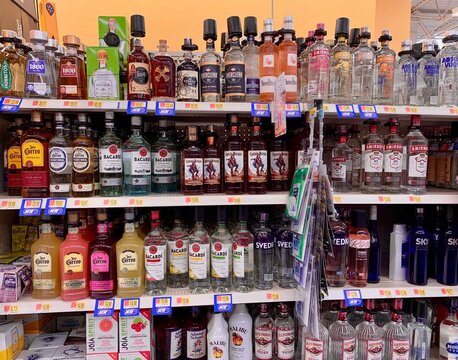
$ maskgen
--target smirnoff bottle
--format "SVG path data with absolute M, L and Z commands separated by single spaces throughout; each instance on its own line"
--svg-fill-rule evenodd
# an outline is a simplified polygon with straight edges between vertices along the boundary
M 383 158 L 384 143 L 382 138 L 378 133 L 378 121 L 373 121 L 369 123 L 369 132 L 364 139 L 364 142 L 362 146 L 362 173 L 361 180 L 362 178 L 361 188 L 364 193 L 375 193 L 379 192 L 382 184 Z
M 396 53 L 389 47 L 389 43 L 392 39 L 390 32 L 390 30 L 382 30 L 382 33 L 378 40 L 382 46 L 375 52 L 375 66 L 374 102 L 377 104 L 394 104 L 394 80 Z
M 365 314 L 364 307 L 360 306 L 358 306 L 353 308 L 353 309 L 349 314 L 348 312 L 347 320 L 351 326 L 352 325 L 357 330 L 357 326 L 361 324 L 364 320 Z
M 356 188 L 360 187 L 361 168 L 362 158 L 361 152 L 362 148 L 361 142 L 358 136 L 359 131 L 357 125 L 353 125 L 349 132 L 350 136 L 347 141 L 347 145 L 349 146 L 352 151 L 352 186 Z
M 268 214 L 263 212 L 259 213 L 259 226 L 254 231 L 254 240 L 255 248 L 254 256 L 255 270 L 254 274 L 255 282 L 255 288 L 263 290 L 272 289 L 273 285 L 273 264 L 274 244 L 271 230 L 267 226 Z
M 246 89 L 245 82 L 245 57 L 240 46 L 240 38 L 242 34 L 240 19 L 238 16 L 232 16 L 227 19 L 230 49 L 226 52 L 224 59 L 226 91 L 225 96 L 225 102 L 244 102 Z
M 232 242 L 233 282 L 234 290 L 240 292 L 248 292 L 253 290 L 254 286 L 254 262 L 253 236 L 249 231 L 247 227 L 248 210 L 246 206 L 240 207 L 240 219 L 237 232 L 233 236 Z
M 328 360 L 328 353 L 329 333 L 327 328 L 321 323 L 319 323 L 319 329 L 318 336 L 314 336 L 311 332 L 307 330 L 305 326 L 304 326 L 302 331 L 303 335 L 301 356 L 304 356 L 300 359 L 307 360 Z
M 191 293 L 196 294 L 207 293 L 210 289 L 210 238 L 208 233 L 203 224 L 204 216 L 204 212 L 202 207 L 196 207 L 196 221 L 194 231 L 189 236 L 189 286 Z
M 281 360 L 293 360 L 295 352 L 294 350 L 295 338 L 295 333 L 294 322 L 292 318 L 289 314 L 287 304 L 279 304 L 279 311 L 274 325 L 275 331 L 275 340 L 274 347 L 275 351 L 276 359 Z
M 167 258 L 166 260 L 167 252 L 167 239 L 160 227 L 159 211 L 151 211 L 151 232 L 146 236 L 145 241 L 145 293 L 149 295 L 159 295 L 164 294 L 167 288 L 167 273 L 166 268 Z
M 389 133 L 384 138 L 385 147 L 383 157 L 384 157 L 383 166 L 383 181 L 382 185 L 384 190 L 388 192 L 397 193 L 401 192 L 403 158 L 403 140 L 399 135 L 399 122 L 397 118 L 390 118 L 389 122 L 384 125 L 389 126 Z
M 270 315 L 269 310 L 267 304 L 260 304 L 260 313 L 256 318 L 254 324 L 255 355 L 254 360 L 271 360 L 273 357 L 273 340 L 274 326 L 272 317 Z
M 373 76 L 375 61 L 375 56 L 374 49 L 369 45 L 369 41 L 371 34 L 368 27 L 362 27 L 359 35 L 360 43 L 358 47 L 353 51 L 352 62 L 352 95 L 355 102 L 362 104 L 367 103 L 371 103 L 373 98 L 373 87 L 374 76 Z
M 365 306 L 366 310 L 363 322 L 357 326 L 356 333 L 357 358 L 361 359 L 382 360 L 383 342 L 383 338 L 382 340 L 383 333 L 382 329 L 375 324 L 374 318 L 375 300 L 366 300 Z
M 352 189 L 352 182 L 353 178 L 352 173 L 352 151 L 346 143 L 347 141 L 347 129 L 342 125 L 339 132 L 339 141 L 335 148 L 332 150 L 331 181 L 334 192 L 350 192 Z
M 340 311 L 338 317 L 337 321 L 330 325 L 329 330 L 329 359 L 339 359 L 354 360 L 356 355 L 356 332 L 354 328 L 348 323 L 347 319 L 347 315 L 346 311 Z
M 410 359 L 409 355 L 410 347 L 409 336 L 409 332 L 407 328 L 402 324 L 402 319 L 400 315 L 395 311 L 392 314 L 391 322 L 387 324 L 383 327 L 384 354 L 383 359 L 386 360 L 406 360 Z
M 417 69 L 418 67 L 416 59 L 412 55 L 412 40 L 406 40 L 402 42 L 402 50 L 399 54 L 399 59 L 396 65 L 395 78 L 395 103 L 398 105 L 416 105 L 417 103 L 416 95 L 417 79 Z
M 213 234 L 211 238 L 211 284 L 214 292 L 227 292 L 232 290 L 232 254 L 231 250 L 232 246 L 232 237 L 226 227 L 226 207 L 218 207 L 218 227 Z
M 438 106 L 438 93 L 439 71 L 439 61 L 436 57 L 436 53 L 434 47 L 434 42 L 431 40 L 423 40 L 421 58 L 418 62 L 417 85 L 417 104 L 423 106 Z
M 331 219 L 332 237 L 332 252 L 328 252 L 326 256 L 325 268 L 326 270 L 326 277 L 328 281 L 328 285 L 332 287 L 343 287 L 346 283 L 346 278 L 347 276 L 346 271 L 348 251 L 349 241 L 349 235 L 347 227 L 344 222 L 337 218 Z
M 322 313 L 321 318 L 321 322 L 328 330 L 330 326 L 330 325 L 336 321 L 337 321 L 339 313 L 339 304 L 337 303 L 332 303 L 330 309 Z
M 178 214 L 174 222 L 174 226 L 168 235 L 168 241 L 167 246 L 168 258 L 167 269 L 168 267 L 167 281 L 167 285 L 172 288 L 183 288 L 188 286 L 189 277 L 188 272 L 189 268 L 188 261 L 188 248 L 189 244 L 188 239 L 188 235 L 184 228 L 181 220 Z
M 215 42 L 217 38 L 216 21 L 213 19 L 206 19 L 204 22 L 204 31 L 203 38 L 206 42 L 206 52 L 201 56 L 199 65 L 200 71 L 200 83 L 201 101 L 205 102 L 210 101 L 217 102 L 221 101 L 221 65 L 222 61 L 220 55 L 215 50 Z
M 454 106 L 458 103 L 458 92 L 457 88 L 458 80 L 458 50 L 457 46 L 458 36 L 454 34 L 444 37 L 443 41 L 444 46 L 437 56 L 440 64 L 439 71 L 439 105 Z

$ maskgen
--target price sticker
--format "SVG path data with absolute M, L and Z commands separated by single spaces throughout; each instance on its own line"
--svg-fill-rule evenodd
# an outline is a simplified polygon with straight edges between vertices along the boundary
M 285 106 L 286 117 L 289 118 L 296 118 L 301 117 L 301 114 L 300 103 L 286 103 Z
M 442 294 L 446 296 L 454 296 L 455 294 L 454 289 L 450 288 L 442 288 L 441 291 Z
M 454 107 L 456 108 L 449 108 L 449 110 L 450 114 L 454 115 L 458 115 L 458 108 Z
M 22 102 L 22 99 L 15 98 L 3 97 L 0 101 L 0 111 L 5 112 L 17 112 L 19 109 Z
M 155 316 L 156 315 L 170 315 L 172 311 L 172 297 L 154 297 L 153 300 L 152 314 Z
M 355 116 L 353 105 L 349 104 L 336 104 L 336 108 L 337 114 L 339 118 L 354 118 Z
M 20 311 L 20 306 L 17 304 L 13 304 L 11 305 L 4 305 L 3 307 L 3 311 L 4 313 L 9 315 L 10 314 L 18 314 Z
M 240 204 L 242 202 L 240 197 L 228 197 L 228 203 L 233 204 Z
M 105 206 L 117 206 L 118 202 L 116 198 L 111 198 L 109 199 L 104 199 L 103 204 Z
M 184 106 L 186 110 L 199 110 L 199 103 L 193 102 L 191 103 L 185 103 L 185 106 Z
M 43 108 L 48 106 L 48 101 L 46 100 L 33 100 L 32 103 L 32 107 L 36 107 Z
M 417 195 L 410 195 L 409 197 L 409 201 L 412 203 L 421 203 L 422 201 L 422 197 Z
M 174 116 L 176 115 L 175 102 L 171 101 L 157 101 L 156 104 L 155 115 L 162 116 Z
M 140 299 L 138 298 L 128 298 L 126 299 L 122 299 L 121 302 L 120 316 L 126 317 L 129 316 L 135 316 L 139 315 L 140 311 Z
M 423 296 L 427 295 L 426 294 L 426 291 L 423 289 L 413 289 L 414 295 Z
M 381 203 L 391 203 L 391 197 L 389 196 L 378 196 L 378 201 Z
M 0 208 L 5 209 L 15 209 L 17 206 L 17 201 L 13 200 L 2 200 L 0 204 Z
M 88 101 L 88 107 L 93 108 L 102 108 L 103 104 L 103 102 L 101 101 Z
M 412 114 L 416 114 L 420 112 L 419 111 L 418 107 L 412 106 L 408 107 L 405 107 L 405 111 L 408 113 Z
M 114 313 L 115 303 L 115 299 L 111 298 L 112 299 L 96 299 L 94 312 L 94 316 L 97 317 L 103 317 L 112 316 Z
M 179 305 L 189 305 L 190 303 L 190 298 L 188 297 L 177 297 L 176 299 L 176 303 Z
M 251 114 L 252 116 L 261 117 L 269 117 L 271 116 L 270 107 L 270 103 L 253 102 L 251 104 Z
M 47 199 L 44 214 L 47 215 L 65 215 L 66 212 L 67 200 L 66 198 L 49 198 L 51 199 Z
M 79 101 L 64 101 L 63 106 L 67 108 L 76 108 L 80 106 L 80 105 Z
M 40 216 L 42 204 L 42 199 L 23 199 L 21 203 L 20 212 L 19 211 L 19 216 Z
M 384 106 L 384 112 L 391 113 L 396 113 L 396 107 L 392 106 Z
M 407 290 L 395 290 L 395 294 L 396 296 L 400 296 L 404 297 L 407 296 Z
M 375 105 L 371 105 L 367 104 L 368 105 L 360 105 L 362 104 L 358 105 L 360 118 L 365 119 L 376 119 L 378 118 L 378 114 Z
M 233 307 L 232 300 L 232 294 L 215 294 L 214 297 L 214 311 L 217 312 L 232 312 Z
M 345 302 L 347 307 L 356 306 L 362 306 L 363 304 L 361 293 L 362 292 L 358 289 L 350 289 L 348 290 L 344 290 L 343 289 Z
M 127 106 L 127 114 L 136 115 L 147 114 L 148 108 L 148 102 L 146 101 L 130 101 L 129 99 Z
M 73 301 L 70 306 L 72 310 L 76 310 L 78 311 L 85 310 L 85 302 L 83 301 Z
M 223 110 L 224 106 L 224 104 L 222 103 L 210 103 L 210 109 L 215 110 Z
M 35 309 L 36 311 L 41 312 L 47 312 L 51 311 L 51 304 L 49 303 L 39 303 L 41 304 L 36 304 Z
M 379 293 L 382 296 L 388 297 L 392 297 L 392 291 L 390 290 L 380 290 Z
M 275 301 L 280 299 L 280 297 L 279 293 L 267 293 L 267 300 L 270 300 Z
M 138 206 L 143 206 L 144 202 L 142 198 L 130 198 L 129 201 L 129 205 Z
M 333 195 L 333 199 L 334 203 L 340 204 L 344 201 L 343 200 L 342 196 L 338 195 Z
M 185 200 L 186 203 L 189 204 L 198 204 L 200 201 L 199 197 L 186 197 Z

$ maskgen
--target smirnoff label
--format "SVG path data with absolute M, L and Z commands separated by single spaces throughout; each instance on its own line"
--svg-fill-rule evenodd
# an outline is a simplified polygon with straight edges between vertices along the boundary
M 267 150 L 249 150 L 248 153 L 248 182 L 263 183 L 267 182 L 267 166 L 268 162 L 267 157 Z
M 368 173 L 381 173 L 383 169 L 383 156 L 384 144 L 369 144 L 371 143 L 363 145 L 363 157 L 364 171 Z
M 346 178 L 346 173 L 352 171 L 352 162 L 348 159 L 344 157 L 334 157 L 332 160 L 332 164 L 331 168 L 332 176 L 333 179 L 339 179 L 345 182 Z
M 255 331 L 255 353 L 256 359 L 263 360 L 271 360 L 273 357 L 273 331 L 271 330 L 260 329 L 256 328 Z
M 215 242 L 211 248 L 211 276 L 215 278 L 228 278 L 229 274 L 230 244 L 224 244 L 220 242 Z
M 426 178 L 427 174 L 428 152 L 428 145 L 411 145 L 408 150 L 408 167 L 409 165 L 408 173 L 408 177 Z
M 393 360 L 408 360 L 409 358 L 409 340 L 398 340 L 394 339 L 392 340 L 391 349 L 391 354 L 389 354 L 390 358 Z
M 305 356 L 304 360 L 324 360 L 324 341 L 322 340 L 309 339 L 307 338 L 304 345 L 305 351 Z
M 189 245 L 189 276 L 191 280 L 205 279 L 208 277 L 209 267 L 210 262 L 209 255 L 209 244 L 201 244 L 195 243 Z
M 221 180 L 221 160 L 218 158 L 204 158 L 204 184 L 212 185 L 216 185 L 220 184 Z
M 115 143 L 106 147 L 100 148 L 99 155 L 99 159 L 100 173 L 111 173 L 109 174 L 118 173 L 122 173 L 122 151 Z
M 402 173 L 403 155 L 403 144 L 386 144 L 384 154 L 384 171 L 390 173 Z
M 279 328 L 277 331 L 277 338 L 276 342 L 277 352 L 277 359 L 282 360 L 290 360 L 294 359 L 294 329 L 283 329 Z
M 241 150 L 230 150 L 224 152 L 225 169 L 225 182 L 230 183 L 242 183 L 244 180 L 244 152 Z
M 355 355 L 356 349 L 356 342 L 355 338 L 352 338 L 348 339 L 344 339 L 342 343 L 342 355 L 341 359 L 344 360 L 355 360 L 356 354 Z
M 287 180 L 289 171 L 289 151 L 270 151 L 270 167 L 271 171 L 270 174 L 271 180 L 278 181 Z
M 188 241 L 186 240 L 179 239 L 175 241 L 169 241 L 168 246 L 168 262 L 169 270 L 171 274 L 181 274 L 188 273 Z
M 184 182 L 185 186 L 199 186 L 203 185 L 203 158 L 184 158 L 183 162 Z
M 166 271 L 166 253 L 167 245 L 152 245 L 150 246 L 145 246 L 145 258 L 146 280 L 151 281 L 159 281 L 164 280 Z
M 366 343 L 365 350 L 366 356 L 366 360 L 382 360 L 382 356 L 383 344 L 382 338 L 377 340 L 367 340 Z
M 134 63 L 129 63 L 129 67 L 128 72 L 129 70 L 128 80 L 129 78 L 128 90 L 129 94 L 149 95 L 150 93 L 149 79 L 150 75 L 150 65 L 147 63 L 132 62 Z

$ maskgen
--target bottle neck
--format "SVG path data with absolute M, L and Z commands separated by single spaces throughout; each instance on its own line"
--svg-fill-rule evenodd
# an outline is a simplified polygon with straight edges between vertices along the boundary
M 264 36 L 264 43 L 272 43 L 272 36 L 268 35 Z
M 290 33 L 285 33 L 283 38 L 285 42 L 286 41 L 292 41 L 292 34 Z
M 214 145 L 215 143 L 215 136 L 213 135 L 211 135 L 207 137 L 207 145 Z
M 423 215 L 417 215 L 416 222 L 417 220 L 417 226 L 419 227 L 423 227 L 424 218 Z
M 378 130 L 378 126 L 375 124 L 371 124 L 369 127 L 369 132 L 372 134 L 377 133 Z
M 192 60 L 192 51 L 186 50 L 183 55 L 183 57 L 184 59 L 189 61 Z
M 337 41 L 339 44 L 345 44 L 347 39 L 345 36 L 338 36 Z
M 381 43 L 381 47 L 384 48 L 389 48 L 389 41 L 382 41 Z
M 254 35 L 248 35 L 247 38 L 247 45 L 253 46 L 255 45 L 254 42 Z
M 260 136 L 261 133 L 260 126 L 261 125 L 257 124 L 253 126 L 253 136 Z
M 99 69 L 103 69 L 106 68 L 106 59 L 99 59 Z
M 35 41 L 37 42 L 33 42 L 33 48 L 34 52 L 45 52 L 45 48 L 44 43 L 43 43 L 39 41 Z
M 339 137 L 339 144 L 346 144 L 347 140 L 347 136 L 341 135 Z
M 133 41 L 133 45 L 134 49 L 138 51 L 138 50 L 142 50 L 143 48 L 143 46 L 141 38 L 134 38 Z
M 226 228 L 226 224 L 225 221 L 220 221 L 219 219 L 218 224 L 218 229 L 224 229 Z
M 206 50 L 210 52 L 214 52 L 215 51 L 215 47 L 214 40 L 212 39 L 207 39 L 206 42 Z
M 78 131 L 78 135 L 81 136 L 86 136 L 87 134 L 87 128 L 85 127 L 80 126 Z
M 63 136 L 64 132 L 64 129 L 62 124 L 56 124 L 56 135 L 59 136 Z
M 398 132 L 398 126 L 395 126 L 393 125 L 389 127 L 389 132 L 392 134 L 397 134 Z
M 369 42 L 369 39 L 365 38 L 361 38 L 360 41 L 360 46 L 368 46 Z
M 247 230 L 247 221 L 245 220 L 240 220 L 239 225 L 239 230 L 241 231 L 243 230 Z
M 231 125 L 231 136 L 238 136 L 238 125 Z
M 77 47 L 76 47 L 69 45 L 68 47 L 67 45 L 66 51 L 66 55 L 69 56 L 76 56 L 78 55 L 77 51 Z
M 195 227 L 196 231 L 202 231 L 204 228 L 203 223 L 202 221 L 198 221 L 195 223 Z
M 142 131 L 138 128 L 132 128 L 132 135 L 135 136 L 140 136 L 141 132 Z
M 151 229 L 155 229 L 155 230 L 159 228 L 160 228 L 160 220 L 151 220 Z
M 236 49 L 240 50 L 241 48 L 239 38 L 240 37 L 234 36 L 230 39 L 229 44 L 231 49 Z

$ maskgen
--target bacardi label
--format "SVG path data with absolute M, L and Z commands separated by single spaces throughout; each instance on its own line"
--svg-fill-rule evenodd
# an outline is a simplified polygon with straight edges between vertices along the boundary
M 51 147 L 49 150 L 49 163 L 50 171 L 54 173 L 65 174 L 71 174 L 72 168 L 72 163 L 71 159 L 72 155 L 72 147 Z
M 186 359 L 200 359 L 206 356 L 206 329 L 198 331 L 186 331 L 187 340 Z
M 168 151 L 168 150 L 164 148 L 152 153 L 153 157 L 153 175 L 171 175 L 176 173 L 176 153 Z
M 189 245 L 189 275 L 190 279 L 195 280 L 199 280 L 206 279 L 209 275 L 208 271 L 210 262 L 209 255 L 209 244 L 201 244 L 195 243 Z
M 270 176 L 271 180 L 276 181 L 288 180 L 289 166 L 289 151 L 270 151 Z
M 211 248 L 211 276 L 215 278 L 229 278 L 229 265 L 230 253 L 229 255 L 230 248 L 230 244 L 224 244 L 220 242 L 215 242 Z
M 249 150 L 248 153 L 248 182 L 263 183 L 267 182 L 268 155 L 266 150 Z
M 115 173 L 122 173 L 122 151 L 116 144 L 112 144 L 107 147 L 100 148 L 99 153 L 99 159 L 100 173 L 114 174 Z
M 73 150 L 72 154 L 72 158 L 73 170 L 77 172 L 82 173 L 87 172 L 90 168 L 92 158 L 90 150 L 93 152 L 93 148 L 87 149 L 89 148 L 81 147 L 74 147 Z
M 350 338 L 352 339 L 344 339 L 342 343 L 342 360 L 355 360 L 356 356 L 356 342 L 355 338 Z
M 204 158 L 204 184 L 212 185 L 216 185 L 220 184 L 221 180 L 221 160 L 218 158 Z
M 262 76 L 260 79 L 260 92 L 261 94 L 268 93 L 274 93 L 275 91 L 275 87 L 276 77 L 274 76 Z
M 382 144 L 374 143 L 372 144 L 371 143 L 363 145 L 363 157 L 364 171 L 367 173 L 381 173 L 383 169 L 383 155 L 384 145 Z
M 385 144 L 384 161 L 384 171 L 388 173 L 402 173 L 403 155 L 403 144 Z
M 6 154 L 7 158 L 5 164 L 7 163 L 7 168 L 12 170 L 16 169 L 20 169 L 22 168 L 21 157 L 21 150 L 20 146 L 12 146 L 7 150 Z
M 66 64 L 61 64 L 60 69 L 60 77 L 67 78 L 76 78 L 77 76 L 77 65 L 75 64 L 68 63 Z
M 137 271 L 138 269 L 138 255 L 136 251 L 127 249 L 128 250 L 123 250 L 119 256 L 119 265 L 118 263 L 119 268 L 122 273 L 126 273 L 130 271 Z
M 236 277 L 240 278 L 244 278 L 245 276 L 245 251 L 249 252 L 248 251 L 243 244 L 238 244 L 234 240 L 233 245 L 232 257 L 233 265 L 233 273 Z M 252 244 L 251 247 L 253 247 Z
M 180 328 L 179 330 L 173 331 L 170 332 L 170 350 L 169 359 L 174 360 L 172 359 L 177 359 L 181 358 L 182 348 L 182 331 Z
M 159 281 L 164 280 L 166 271 L 166 253 L 167 245 L 151 245 L 149 246 L 145 246 L 145 259 L 146 279 L 149 281 Z
M 183 158 L 184 174 L 184 182 L 185 186 L 199 186 L 203 185 L 203 158 Z
M 254 336 L 255 336 L 255 353 L 256 359 L 263 360 L 271 360 L 273 357 L 273 331 L 271 330 L 260 329 L 256 328 Z
M 177 100 L 192 100 L 199 101 L 199 72 L 192 70 L 181 70 L 177 72 Z
M 150 93 L 149 79 L 150 75 L 150 65 L 147 63 L 132 62 L 134 63 L 129 63 L 129 78 L 128 76 L 129 82 L 129 88 L 128 92 L 131 94 L 149 95 Z
M 428 153 L 428 145 L 411 145 L 408 150 L 408 167 L 409 165 L 408 173 L 408 177 L 422 178 L 426 178 L 427 173 Z
M 131 170 L 131 176 L 147 176 L 151 174 L 151 158 L 150 151 L 146 147 L 142 147 L 137 151 L 132 153 Z
M 325 359 L 324 354 L 325 349 L 324 348 L 324 341 L 322 340 L 308 339 L 308 337 L 305 341 L 304 347 L 305 351 L 305 356 L 304 360 L 323 360 Z
M 201 64 L 200 69 L 201 88 L 201 92 L 202 96 L 210 96 L 214 95 L 215 96 L 220 95 L 221 91 L 220 76 L 221 76 L 220 71 L 221 71 L 220 64 Z
M 245 87 L 245 64 L 237 62 L 226 62 L 225 65 L 226 94 L 231 96 L 245 96 L 246 92 Z
M 391 349 L 391 354 L 389 354 L 390 358 L 393 360 L 408 360 L 409 358 L 409 340 L 398 340 L 394 339 L 392 340 Z
M 169 270 L 171 274 L 181 274 L 188 273 L 188 241 L 186 240 L 179 239 L 175 241 L 168 241 L 168 262 Z
M 365 352 L 366 354 L 365 359 L 368 360 L 382 360 L 383 340 L 381 339 L 377 339 L 379 340 L 368 340 L 366 341 Z
M 225 168 L 225 182 L 230 183 L 242 183 L 244 180 L 244 152 L 241 150 L 229 150 L 224 152 Z
M 276 343 L 277 353 L 277 359 L 282 360 L 290 360 L 294 359 L 294 343 L 295 339 L 294 334 L 294 329 L 277 329 Z
M 345 182 L 346 178 L 346 173 L 348 172 L 346 171 L 351 172 L 351 161 L 348 159 L 344 157 L 336 157 L 332 158 L 332 167 L 331 165 L 332 172 L 332 176 L 331 174 L 332 179 L 337 179 L 341 180 Z M 347 169 L 347 164 L 350 165 Z

